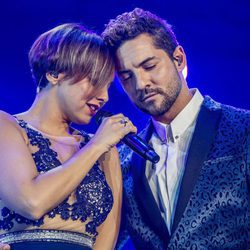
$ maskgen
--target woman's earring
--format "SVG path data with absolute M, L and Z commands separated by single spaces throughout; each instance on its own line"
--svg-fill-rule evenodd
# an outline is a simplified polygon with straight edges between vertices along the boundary
M 56 72 L 50 72 L 50 75 L 55 78 L 58 78 L 58 73 Z

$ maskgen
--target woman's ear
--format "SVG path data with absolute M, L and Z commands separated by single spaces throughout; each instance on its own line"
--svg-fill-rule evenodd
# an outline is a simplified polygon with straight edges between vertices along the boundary
M 56 72 L 47 72 L 46 74 L 46 78 L 52 85 L 56 85 L 64 76 L 64 74 L 59 73 L 59 74 Z

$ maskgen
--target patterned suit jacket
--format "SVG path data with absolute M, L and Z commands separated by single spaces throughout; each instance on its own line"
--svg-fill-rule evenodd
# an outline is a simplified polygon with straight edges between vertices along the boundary
M 128 249 L 123 247 L 125 240 L 131 237 L 136 249 L 242 249 L 250 249 L 250 210 L 249 205 L 250 193 L 250 112 L 217 103 L 210 98 L 206 96 L 200 110 L 187 159 L 174 219 L 172 234 L 170 235 L 158 209 L 145 175 L 145 168 L 146 162 L 125 146 L 121 148 L 120 153 L 122 165 L 124 188 L 123 214 L 122 223 L 117 249 Z M 153 127 L 151 121 L 141 135 L 148 142 L 152 134 Z

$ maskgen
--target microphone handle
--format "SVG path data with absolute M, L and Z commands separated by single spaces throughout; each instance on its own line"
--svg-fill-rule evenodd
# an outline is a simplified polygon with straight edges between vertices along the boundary
M 155 153 L 155 151 L 149 146 L 148 145 L 146 146 L 144 141 L 138 136 L 134 134 L 130 133 L 124 137 L 121 141 L 132 149 L 132 150 L 143 158 L 152 162 L 153 163 L 157 163 L 160 159 L 159 155 Z

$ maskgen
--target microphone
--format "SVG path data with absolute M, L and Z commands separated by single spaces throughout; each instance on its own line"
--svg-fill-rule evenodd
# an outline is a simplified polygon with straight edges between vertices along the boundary
M 153 148 L 148 145 L 145 141 L 138 136 L 132 133 L 128 133 L 121 141 L 128 146 L 136 153 L 143 158 L 152 162 L 153 163 L 157 163 L 160 159 L 159 155 L 155 152 Z M 100 110 L 96 113 L 95 118 L 95 119 L 98 125 L 100 125 L 103 119 L 104 118 L 112 116 L 114 114 L 108 111 Z

